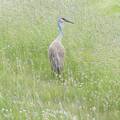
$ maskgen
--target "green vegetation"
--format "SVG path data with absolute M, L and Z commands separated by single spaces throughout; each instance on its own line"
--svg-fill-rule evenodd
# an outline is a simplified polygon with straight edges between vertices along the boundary
M 120 26 L 120 4 L 119 0 L 19 0 L 0 0 L 0 120 L 119 120 L 120 118 Z M 56 21 L 59 16 L 63 16 L 75 22 L 75 25 L 66 24 L 64 30 L 64 37 L 62 42 L 64 45 L 66 50 L 65 63 L 63 74 L 59 80 L 54 76 L 52 76 L 48 59 L 47 52 L 48 46 L 57 35 L 58 34 Z

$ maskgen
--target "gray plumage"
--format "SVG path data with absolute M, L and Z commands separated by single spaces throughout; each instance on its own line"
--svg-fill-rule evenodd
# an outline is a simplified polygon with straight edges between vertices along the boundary
M 59 74 L 61 71 L 63 67 L 64 61 L 64 48 L 61 42 L 62 41 L 60 41 L 57 39 L 55 39 L 51 44 L 49 48 L 48 55 L 49 53 L 49 58 L 51 65 L 52 70 L 57 73 Z
M 65 51 L 63 46 L 61 42 L 63 35 L 63 30 L 62 32 L 63 27 L 63 23 L 66 22 L 72 23 L 72 22 L 67 20 L 64 18 L 59 18 L 58 20 L 58 24 L 59 34 L 55 40 L 53 41 L 49 47 L 48 52 L 49 59 L 51 64 L 51 67 L 54 72 L 58 74 L 60 74 L 63 68 L 64 62 L 64 57 Z

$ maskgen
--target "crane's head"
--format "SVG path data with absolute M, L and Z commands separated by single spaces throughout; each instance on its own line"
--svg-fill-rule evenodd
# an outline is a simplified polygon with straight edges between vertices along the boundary
M 61 32 L 63 34 L 62 30 L 65 22 L 69 23 L 74 24 L 73 22 L 66 19 L 62 17 L 61 17 L 59 18 L 58 19 L 58 24 L 59 32 Z
M 58 18 L 58 23 L 62 23 L 67 22 L 73 24 L 75 24 L 73 22 L 66 19 L 62 17 Z

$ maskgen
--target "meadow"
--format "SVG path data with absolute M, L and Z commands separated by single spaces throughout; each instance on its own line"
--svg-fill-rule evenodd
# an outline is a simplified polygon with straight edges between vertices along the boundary
M 0 0 L 0 120 L 119 120 L 120 118 L 120 26 L 120 0 Z M 52 75 L 48 58 L 48 47 L 58 34 L 57 23 L 58 16 L 61 16 L 73 21 L 76 24 L 72 25 L 66 23 L 64 29 L 64 36 L 62 42 L 65 48 L 65 62 L 63 74 L 59 80 L 54 76 Z

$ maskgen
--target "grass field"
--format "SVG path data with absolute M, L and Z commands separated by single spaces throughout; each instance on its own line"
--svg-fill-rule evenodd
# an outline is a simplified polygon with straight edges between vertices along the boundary
M 0 0 L 0 120 L 119 120 L 120 118 L 120 1 L 118 0 Z M 57 28 L 57 17 L 62 16 L 71 20 L 76 24 L 73 25 L 65 24 L 64 33 L 64 37 L 62 41 L 66 51 L 63 75 L 59 81 L 55 76 L 52 76 L 47 53 L 49 44 L 54 40 L 58 33 Z

